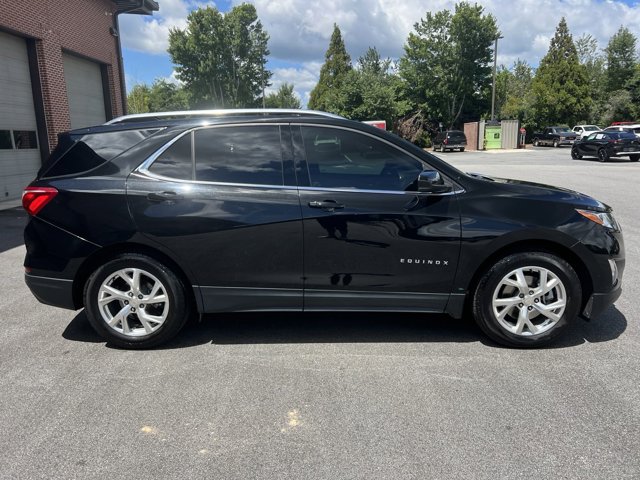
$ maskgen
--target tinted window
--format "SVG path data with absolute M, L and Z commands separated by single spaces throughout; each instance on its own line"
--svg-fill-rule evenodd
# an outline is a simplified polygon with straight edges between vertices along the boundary
M 195 130 L 195 146 L 196 180 L 205 181 L 262 185 L 283 185 L 282 157 L 279 126 L 264 125 L 266 126 L 242 126 L 224 127 Z
M 608 136 L 615 139 L 635 139 L 636 135 L 632 133 L 628 132 L 618 132 L 614 133 L 609 133 Z
M 414 183 L 422 169 L 421 162 L 393 147 L 370 136 L 347 130 L 316 127 L 303 127 L 302 129 L 311 183 L 314 187 L 339 188 L 347 188 L 402 191 L 407 190 Z
M 448 133 L 448 138 L 453 140 L 460 141 L 466 141 L 466 138 L 464 133 L 460 131 L 452 131 Z
M 193 180 L 193 175 L 192 154 L 191 150 L 192 144 L 191 145 L 192 134 L 188 133 L 180 138 L 168 148 L 154 161 L 148 170 L 156 174 L 171 178 L 186 180 Z
M 36 131 L 17 131 L 17 130 L 13 132 L 15 145 L 16 149 L 38 149 Z
M 81 173 L 95 168 L 109 161 L 148 137 L 160 129 L 148 130 L 133 130 L 110 132 L 103 132 L 83 135 L 78 138 L 74 138 L 75 142 L 70 146 L 68 140 L 54 150 L 51 157 L 59 157 L 58 161 L 54 163 L 50 161 L 46 163 L 54 165 L 46 171 L 46 177 L 53 177 Z
M 11 139 L 11 132 L 8 130 L 0 130 L 0 149 L 12 149 L 13 147 Z

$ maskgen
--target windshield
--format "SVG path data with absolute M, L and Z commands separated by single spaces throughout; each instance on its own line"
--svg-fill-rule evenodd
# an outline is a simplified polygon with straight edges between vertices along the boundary
M 567 127 L 557 127 L 553 130 L 557 133 L 570 132 L 572 131 Z
M 584 129 L 586 131 L 596 131 L 601 130 L 596 126 L 585 126 Z

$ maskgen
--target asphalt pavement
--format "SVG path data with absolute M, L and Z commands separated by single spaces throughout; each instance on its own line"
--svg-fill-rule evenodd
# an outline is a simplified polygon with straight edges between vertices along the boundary
M 539 148 L 507 153 L 437 153 L 463 170 L 553 184 L 585 192 L 613 206 L 625 234 L 627 257 L 623 296 L 596 321 L 576 323 L 566 338 L 549 349 L 517 350 L 498 347 L 483 336 L 471 319 L 455 320 L 441 316 L 385 314 L 241 314 L 209 316 L 200 324 L 191 324 L 169 346 L 151 351 L 128 351 L 109 347 L 91 330 L 82 311 L 74 312 L 41 305 L 32 296 L 23 282 L 21 231 L 25 218 L 18 209 L 0 213 L 0 478 L 132 479 L 187 478 L 226 479 L 540 479 L 640 479 L 640 311 L 637 300 L 640 296 L 640 164 L 623 161 L 604 164 L 587 160 L 571 160 L 568 149 Z

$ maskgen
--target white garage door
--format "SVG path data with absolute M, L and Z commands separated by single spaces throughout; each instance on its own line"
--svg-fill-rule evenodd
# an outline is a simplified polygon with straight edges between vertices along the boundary
M 100 65 L 94 62 L 68 54 L 63 54 L 64 71 L 70 114 L 71 129 L 74 129 L 97 125 L 106 122 L 103 84 Z
M 19 199 L 25 186 L 34 179 L 41 162 L 37 141 L 36 123 L 26 41 L 18 37 L 0 32 L 0 203 Z

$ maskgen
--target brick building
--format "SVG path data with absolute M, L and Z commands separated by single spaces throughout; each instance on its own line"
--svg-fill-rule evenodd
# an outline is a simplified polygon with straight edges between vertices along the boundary
M 118 16 L 122 14 L 150 14 L 158 9 L 158 4 L 153 0 L 0 0 L 0 202 L 19 199 L 24 186 L 32 180 L 42 161 L 55 146 L 58 133 L 71 129 L 98 124 L 125 113 L 126 94 L 118 29 Z

